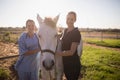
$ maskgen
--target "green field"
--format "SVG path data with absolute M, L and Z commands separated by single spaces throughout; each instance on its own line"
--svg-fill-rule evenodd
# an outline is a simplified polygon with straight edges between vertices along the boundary
M 120 39 L 103 39 L 103 40 L 96 38 L 88 38 L 84 40 L 86 42 L 91 44 L 95 44 L 100 46 L 111 47 L 116 48 L 120 48 Z
M 82 63 L 82 67 L 83 65 L 81 73 L 83 74 L 83 76 L 82 80 L 120 80 L 120 52 L 115 50 L 105 49 L 101 49 L 89 46 L 84 46 L 83 53 L 81 61 Z

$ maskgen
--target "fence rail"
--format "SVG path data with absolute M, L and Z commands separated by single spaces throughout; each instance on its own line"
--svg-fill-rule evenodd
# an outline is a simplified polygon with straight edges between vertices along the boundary
M 10 56 L 0 57 L 0 61 L 1 60 L 12 58 L 18 57 L 20 55 L 14 55 Z
M 85 38 L 101 38 L 108 39 L 106 38 L 111 39 L 120 39 L 120 32 L 113 33 L 101 32 L 84 32 L 86 33 L 82 33 L 82 36 Z

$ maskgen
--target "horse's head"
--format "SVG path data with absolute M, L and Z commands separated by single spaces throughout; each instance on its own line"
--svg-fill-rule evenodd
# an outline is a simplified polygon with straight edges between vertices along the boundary
M 46 17 L 44 20 L 38 15 L 37 14 L 37 19 L 40 27 L 39 28 L 38 34 L 39 38 L 39 40 L 41 48 L 41 57 L 42 55 L 41 59 L 42 57 L 41 62 L 43 64 L 41 64 L 46 70 L 50 70 L 54 67 L 55 63 L 55 53 L 57 46 L 57 31 L 56 26 L 59 16 L 57 16 L 54 18 L 53 19 L 51 18 Z

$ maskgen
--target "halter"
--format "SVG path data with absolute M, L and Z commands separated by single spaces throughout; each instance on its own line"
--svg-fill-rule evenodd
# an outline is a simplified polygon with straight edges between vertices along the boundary
M 41 50 L 41 53 L 48 52 L 54 55 L 55 55 L 55 51 L 54 53 L 53 51 L 49 49 L 48 49 Z
M 56 62 L 55 53 L 56 53 L 58 45 L 58 40 L 57 38 L 57 43 L 56 47 L 55 52 L 49 49 L 43 49 L 43 51 L 40 45 L 40 41 L 39 44 L 39 46 L 42 56 L 44 52 L 47 52 L 53 54 L 55 59 L 55 64 Z M 49 70 L 48 73 L 49 71 L 50 80 L 52 80 L 51 72 Z M 56 80 L 56 64 L 55 66 L 55 80 Z M 38 35 L 37 36 L 39 39 Z
M 57 38 L 57 43 L 56 47 L 55 52 L 49 49 L 44 49 L 42 50 L 39 42 L 39 47 L 42 55 L 45 51 L 46 52 L 53 54 L 55 56 L 56 51 L 58 46 L 58 40 Z
M 57 38 L 57 43 L 56 47 L 55 52 L 49 49 L 43 49 L 43 51 L 40 45 L 40 41 L 39 43 L 39 47 L 42 54 L 45 52 L 48 52 L 54 55 L 54 57 L 58 46 L 58 40 Z M 39 39 L 38 35 L 36 33 L 37 38 Z

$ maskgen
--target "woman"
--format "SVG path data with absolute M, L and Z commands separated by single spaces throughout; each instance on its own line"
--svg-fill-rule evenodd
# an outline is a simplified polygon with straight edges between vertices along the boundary
M 74 24 L 76 20 L 76 13 L 72 11 L 68 13 L 66 19 L 66 23 L 68 28 L 66 30 L 65 28 L 64 34 L 62 38 L 62 52 L 58 52 L 58 56 L 59 55 L 63 56 L 63 60 L 64 72 L 67 79 L 68 80 L 78 80 L 80 72 L 80 59 L 77 53 L 77 47 L 81 39 L 81 36 L 79 31 L 78 28 L 75 28 Z
M 39 50 L 40 52 L 39 46 L 39 42 L 37 37 L 35 33 L 35 29 L 36 29 L 35 23 L 34 21 L 29 19 L 29 20 L 26 21 L 26 27 L 27 31 L 22 33 L 18 41 L 19 49 L 19 55 L 20 55 L 18 60 L 16 64 L 15 65 L 15 69 L 17 70 L 19 78 L 19 80 L 39 80 L 39 73 L 40 61 L 40 57 Z

